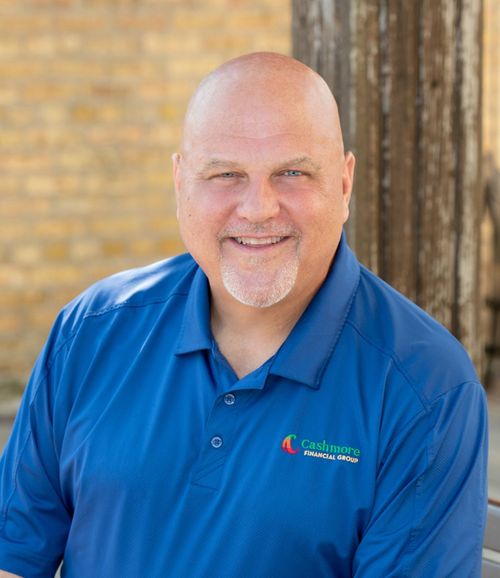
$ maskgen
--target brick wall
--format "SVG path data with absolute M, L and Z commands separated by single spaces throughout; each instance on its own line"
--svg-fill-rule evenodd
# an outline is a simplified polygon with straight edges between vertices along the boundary
M 182 251 L 176 227 L 170 165 L 170 157 L 178 142 L 181 119 L 189 96 L 203 74 L 233 55 L 256 50 L 290 51 L 290 0 L 4 0 L 0 1 L 0 401 L 22 386 L 59 308 L 95 280 L 116 271 L 157 260 Z
M 182 251 L 176 228 L 169 158 L 178 141 L 181 118 L 189 96 L 200 78 L 217 64 L 237 54 L 255 50 L 290 52 L 290 0 L 0 0 L 0 400 L 22 386 L 59 308 L 94 280 L 121 269 L 146 263 Z M 484 76 L 484 150 L 493 151 L 500 165 L 500 8 L 497 0 L 484 0 L 485 21 Z
M 484 159 L 483 168 L 483 179 L 486 185 L 495 173 L 500 171 L 500 38 L 498 34 L 500 27 L 500 3 L 496 0 L 483 0 L 483 76 L 482 80 L 483 98 L 482 103 L 483 155 Z M 486 211 L 482 226 L 482 272 L 481 281 L 483 294 L 487 296 L 496 297 L 500 288 L 500 272 L 493 265 L 493 251 L 494 239 L 493 222 L 490 214 Z M 491 342 L 491 335 L 491 311 L 486 308 L 485 313 L 486 339 Z
M 483 62 L 483 139 L 485 152 L 491 152 L 495 158 L 497 167 L 500 168 L 500 33 L 500 2 L 496 0 L 483 0 L 484 12 L 484 39 Z

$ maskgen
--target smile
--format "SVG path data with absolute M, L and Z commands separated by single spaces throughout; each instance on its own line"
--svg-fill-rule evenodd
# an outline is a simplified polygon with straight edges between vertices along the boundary
M 250 237 L 234 237 L 234 239 L 237 243 L 241 245 L 252 246 L 260 246 L 273 245 L 278 243 L 282 241 L 288 237 L 281 236 L 275 236 L 271 237 L 260 238 Z

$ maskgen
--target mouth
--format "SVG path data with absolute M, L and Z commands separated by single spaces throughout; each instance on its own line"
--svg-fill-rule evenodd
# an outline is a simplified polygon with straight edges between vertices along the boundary
M 244 246 L 259 247 L 265 247 L 279 244 L 289 238 L 285 236 L 271 236 L 269 237 L 232 237 L 231 239 L 240 245 Z

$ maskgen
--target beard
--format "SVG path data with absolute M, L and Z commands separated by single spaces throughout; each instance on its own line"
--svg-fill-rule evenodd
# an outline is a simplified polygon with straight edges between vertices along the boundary
M 288 259 L 284 264 L 274 265 L 274 270 L 266 271 L 266 265 L 260 258 L 249 258 L 249 270 L 243 270 L 221 257 L 220 265 L 221 275 L 224 286 L 228 293 L 241 303 L 245 305 L 257 308 L 265 308 L 273 306 L 287 297 L 295 285 L 298 276 L 299 262 L 296 254 L 293 259 Z
M 231 295 L 242 304 L 257 308 L 265 308 L 270 307 L 278 303 L 288 296 L 295 284 L 298 272 L 298 263 L 295 261 L 281 268 L 275 275 L 273 280 L 262 281 L 262 284 L 257 284 L 255 279 L 249 283 L 245 275 L 244 275 L 229 264 L 221 263 L 221 273 L 224 286 L 227 291 Z
M 219 255 L 219 264 L 222 281 L 227 292 L 238 301 L 245 305 L 257 308 L 265 308 L 273 306 L 287 297 L 295 286 L 299 269 L 299 244 L 301 236 L 299 231 L 292 225 L 258 225 L 231 227 L 224 230 L 218 238 L 221 245 L 221 251 Z M 244 261 L 233 260 L 224 250 L 224 239 L 253 234 L 274 237 L 286 237 L 290 245 L 281 257 L 262 255 L 248 255 Z M 289 238 L 294 240 L 293 246 Z

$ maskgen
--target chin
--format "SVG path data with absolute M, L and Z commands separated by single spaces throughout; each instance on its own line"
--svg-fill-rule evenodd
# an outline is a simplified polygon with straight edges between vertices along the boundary
M 230 269 L 221 268 L 222 278 L 225 289 L 232 297 L 242 304 L 256 308 L 268 308 L 281 302 L 290 294 L 295 285 L 297 274 L 297 268 L 290 269 L 286 268 L 280 271 L 278 278 L 273 280 L 259 283 L 253 278 L 250 282 Z
M 227 287 L 226 290 L 240 303 L 246 306 L 262 309 L 269 308 L 281 302 L 287 297 L 288 293 L 285 295 L 279 295 L 266 293 L 264 294 L 258 292 L 252 293 L 247 292 L 243 294 L 234 292 L 232 292 Z

